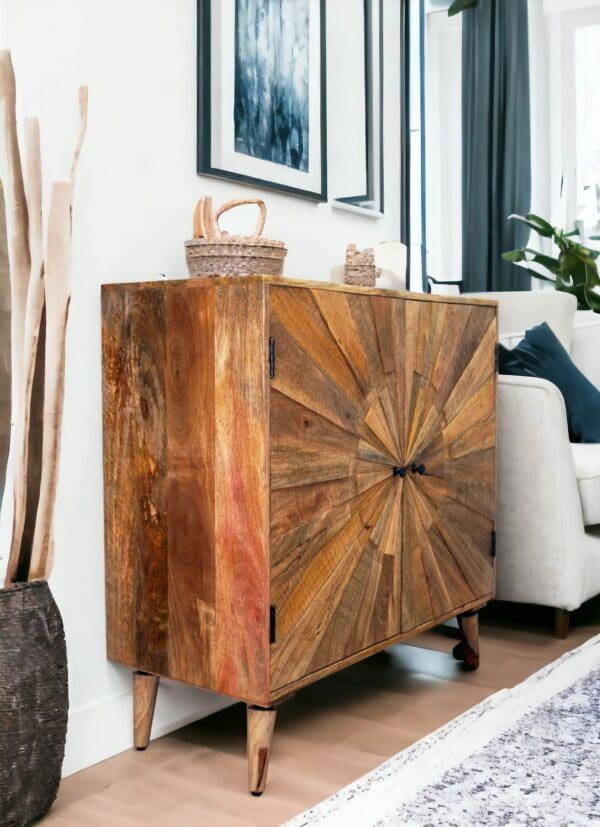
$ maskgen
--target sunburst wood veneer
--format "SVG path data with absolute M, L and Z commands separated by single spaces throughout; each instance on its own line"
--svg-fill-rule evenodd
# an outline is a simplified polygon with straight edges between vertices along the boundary
M 313 681 L 445 619 L 460 615 L 465 645 L 455 651 L 473 669 L 478 649 L 476 611 L 494 595 L 492 541 L 495 501 L 496 308 L 493 302 L 439 298 L 390 291 L 259 277 L 106 286 L 103 291 L 106 570 L 109 657 L 150 675 L 169 677 L 232 696 L 247 703 L 252 792 L 264 789 L 274 703 Z M 137 680 L 136 725 L 149 733 L 152 711 Z M 260 744 L 260 756 L 253 756 L 251 744 Z

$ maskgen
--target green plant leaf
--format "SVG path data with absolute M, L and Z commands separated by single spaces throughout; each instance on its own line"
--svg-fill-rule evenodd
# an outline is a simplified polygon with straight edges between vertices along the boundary
M 465 10 L 473 7 L 478 4 L 478 0 L 454 0 L 448 9 L 448 16 L 450 17 L 460 13 Z
M 527 214 L 526 216 L 522 216 L 515 214 L 511 214 L 508 219 L 518 220 L 528 226 L 542 236 L 549 238 L 554 235 L 554 230 L 549 223 L 538 217 L 532 214 Z
M 551 237 L 555 232 L 554 227 L 546 220 L 539 216 L 532 213 L 529 213 L 524 217 L 531 222 L 539 226 L 547 235 L 547 237 Z
M 514 250 L 505 252 L 501 254 L 501 258 L 514 263 L 523 261 L 527 260 L 525 251 L 522 247 Z
M 597 293 L 585 287 L 584 291 L 584 295 L 586 303 L 587 308 L 595 311 L 596 312 L 600 312 L 600 294 Z
M 520 221 L 544 237 L 553 239 L 560 252 L 557 258 L 526 247 L 508 251 L 501 255 L 504 260 L 520 265 L 524 262 L 532 262 L 540 265 L 556 278 L 551 278 L 530 267 L 520 266 L 530 276 L 554 284 L 556 290 L 575 295 L 579 309 L 590 309 L 600 313 L 600 295 L 594 288 L 600 288 L 600 276 L 597 262 L 600 258 L 600 250 L 591 249 L 573 238 L 581 236 L 578 228 L 565 232 L 561 229 L 553 228 L 545 219 L 531 213 L 524 216 L 511 214 L 510 218 Z M 600 241 L 599 235 L 589 238 Z
M 545 267 L 549 270 L 554 274 L 558 273 L 560 269 L 560 264 L 559 260 L 550 256 L 540 253 L 535 253 L 531 260 L 532 261 L 541 265 Z
M 519 248 L 501 254 L 502 259 L 514 263 L 518 263 L 526 261 L 537 263 L 545 267 L 554 274 L 560 273 L 560 263 L 558 259 L 546 255 L 531 248 Z
M 570 275 L 557 274 L 556 283 L 556 289 L 562 290 L 569 291 L 577 286 L 573 281 Z

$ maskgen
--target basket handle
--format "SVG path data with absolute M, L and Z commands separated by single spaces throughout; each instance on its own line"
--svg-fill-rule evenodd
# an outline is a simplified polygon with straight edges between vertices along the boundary
M 218 229 L 221 233 L 218 223 L 220 216 L 227 211 L 239 206 L 252 204 L 257 205 L 259 209 L 259 213 L 256 226 L 253 234 L 250 238 L 257 238 L 261 236 L 266 221 L 267 211 L 265 203 L 260 199 L 234 199 L 222 205 L 217 211 L 215 215 L 215 221 Z
M 193 239 L 203 238 L 212 239 L 221 237 L 216 224 L 212 206 L 212 198 L 208 196 L 199 199 L 194 210 L 193 221 Z

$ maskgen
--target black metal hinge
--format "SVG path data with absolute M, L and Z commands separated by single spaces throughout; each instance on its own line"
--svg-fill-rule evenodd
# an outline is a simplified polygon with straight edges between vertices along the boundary
M 270 615 L 269 636 L 269 640 L 270 644 L 276 643 L 276 605 L 272 604 L 270 606 Z
M 492 558 L 496 558 L 496 531 L 494 530 L 492 531 L 491 542 L 491 554 Z
M 273 337 L 269 337 L 269 374 L 270 378 L 274 378 L 275 374 L 275 341 Z

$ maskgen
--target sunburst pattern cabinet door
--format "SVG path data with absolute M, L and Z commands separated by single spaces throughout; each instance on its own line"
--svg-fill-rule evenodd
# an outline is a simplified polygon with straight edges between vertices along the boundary
M 271 335 L 276 344 L 276 364 L 271 386 L 271 599 L 277 608 L 277 636 L 271 650 L 271 687 L 273 691 L 490 594 L 494 585 L 490 548 L 494 501 L 495 309 L 285 286 L 270 288 Z
M 325 290 L 282 287 L 271 287 L 271 334 L 276 344 L 276 369 L 271 385 L 271 601 L 277 605 L 277 640 L 271 648 L 271 685 L 274 690 L 400 633 L 402 478 L 393 472 L 402 464 L 402 437 L 398 411 L 398 384 L 403 382 L 402 336 L 391 336 L 391 331 L 402 331 L 401 301 Z
M 491 543 L 495 506 L 495 405 L 496 387 L 495 364 L 496 321 L 494 309 L 489 307 L 409 301 L 404 304 L 404 386 L 400 388 L 405 462 L 412 469 L 405 478 L 402 516 L 403 536 L 402 631 L 408 631 L 491 593 L 494 585 L 494 576 Z

